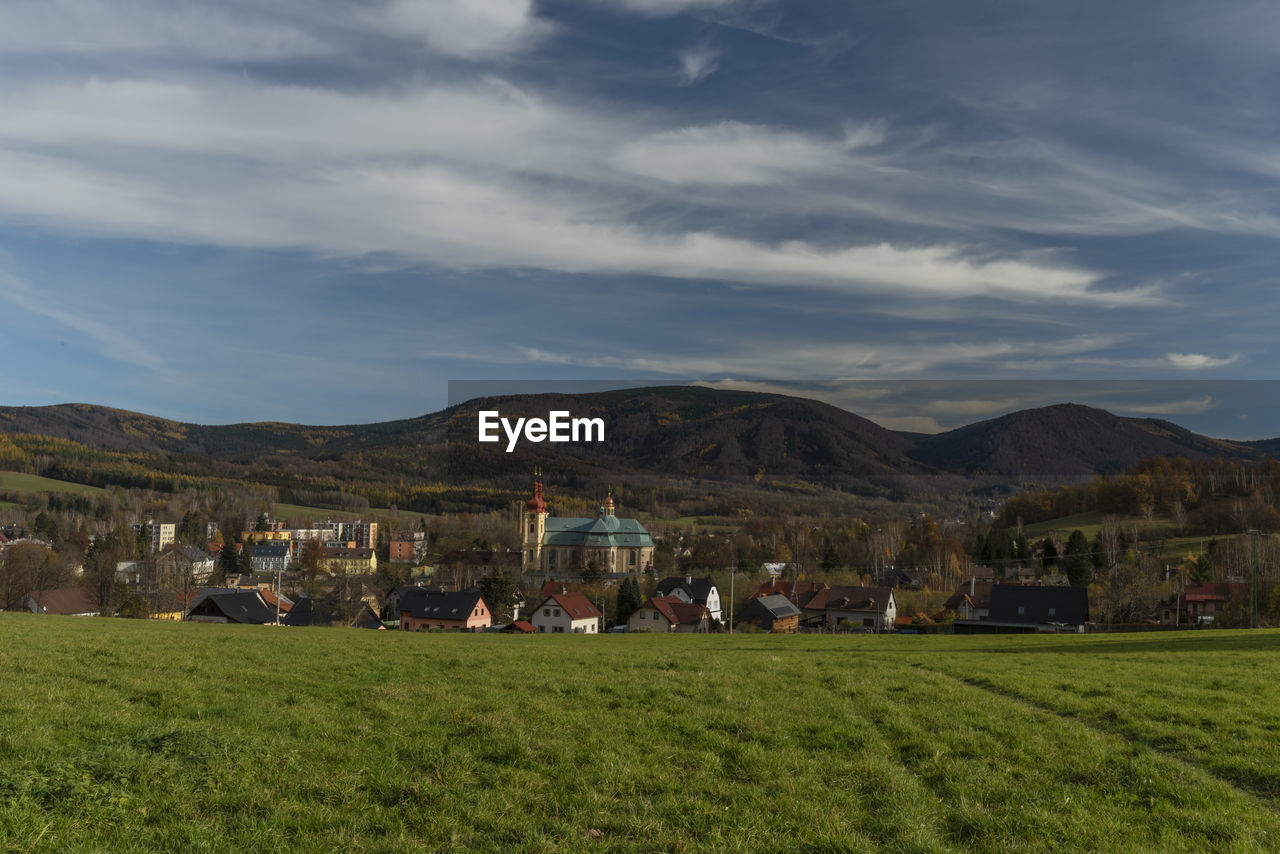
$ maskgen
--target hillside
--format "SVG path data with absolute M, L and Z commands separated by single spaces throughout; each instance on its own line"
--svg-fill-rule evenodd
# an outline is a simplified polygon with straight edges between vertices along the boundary
M 1242 443 L 1210 438 L 1191 432 L 1168 421 L 1149 418 L 1125 418 L 1100 409 L 1074 404 L 1064 404 L 1025 410 L 921 439 L 909 450 L 909 457 L 925 464 L 968 475 L 987 475 L 1039 480 L 1086 477 L 1123 471 L 1152 456 L 1223 457 L 1254 459 L 1263 456 L 1262 443 Z
M 678 485 L 681 494 L 721 499 L 730 494 L 748 501 L 783 491 L 813 497 L 850 495 L 893 501 L 962 494 L 980 481 L 984 486 L 1011 487 L 1037 481 L 1072 480 L 1121 471 L 1152 455 L 1256 459 L 1275 449 L 1280 441 L 1241 443 L 1202 437 L 1164 420 L 1124 418 L 1074 403 L 1023 411 L 931 436 L 893 432 L 857 415 L 820 402 L 781 395 L 677 386 L 631 389 L 579 395 L 542 394 L 483 398 L 416 418 L 366 425 L 310 426 L 271 422 L 214 426 L 188 424 L 132 412 L 79 404 L 39 407 L 0 407 L 0 467 L 81 483 L 174 490 L 212 482 L 265 485 L 282 490 L 280 501 L 326 504 L 316 494 L 348 493 L 378 505 L 438 512 L 441 508 L 500 507 L 525 488 L 530 470 L 540 465 L 563 492 L 589 493 L 630 486 L 634 503 Z M 509 419 L 567 409 L 578 417 L 603 417 L 609 426 L 602 445 L 524 444 L 507 454 L 504 443 L 479 445 L 475 437 L 477 409 L 496 409 Z

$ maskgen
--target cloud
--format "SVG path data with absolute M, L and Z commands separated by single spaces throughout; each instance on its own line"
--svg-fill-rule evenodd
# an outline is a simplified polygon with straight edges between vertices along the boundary
M 163 370 L 166 363 L 162 357 L 152 352 L 137 339 L 105 322 L 78 314 L 60 307 L 58 300 L 47 291 L 39 293 L 25 280 L 0 270 L 0 297 L 29 312 L 47 318 L 94 340 L 101 346 L 103 354 L 112 359 L 132 364 L 155 371 Z
M 723 122 L 718 124 L 688 127 L 651 134 L 625 145 L 613 158 L 612 163 L 626 172 L 672 183 L 738 185 L 760 185 L 777 183 L 795 176 L 832 173 L 852 164 L 845 157 L 850 150 L 879 142 L 874 128 L 851 129 L 843 140 L 825 140 L 809 134 L 737 122 Z
M 280 0 L 266 5 L 213 0 L 201 3 L 148 0 L 8 0 L 0 5 L 0 51 L 22 55 L 150 55 L 185 61 L 201 58 L 233 62 L 339 56 L 349 49 L 352 35 L 372 35 L 420 43 L 439 55 L 478 58 L 525 50 L 551 29 L 535 15 L 532 0 L 375 0 L 365 3 L 323 0 Z
M 1211 395 L 1206 395 L 1198 398 L 1178 401 L 1157 402 L 1145 404 L 1118 404 L 1114 407 L 1121 411 L 1145 415 L 1175 415 L 1198 414 L 1213 410 L 1218 405 Z
M 1169 363 L 1178 368 L 1185 370 L 1197 370 L 1227 366 L 1236 362 L 1239 358 L 1238 354 L 1223 358 L 1214 357 L 1202 354 L 1186 353 L 1167 353 L 1166 358 Z
M 596 0 L 611 6 L 618 7 L 640 14 L 657 17 L 664 17 L 690 11 L 701 11 L 727 8 L 736 5 L 743 5 L 754 0 L 702 0 Z
M 691 85 L 713 74 L 718 68 L 718 60 L 721 54 L 708 44 L 704 43 L 686 48 L 677 54 L 682 69 L 684 85 Z

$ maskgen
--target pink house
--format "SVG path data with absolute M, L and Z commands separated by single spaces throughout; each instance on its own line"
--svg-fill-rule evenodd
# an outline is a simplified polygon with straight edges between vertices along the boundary
M 431 629 L 452 629 L 466 631 L 482 631 L 492 625 L 492 610 L 476 588 L 451 594 L 424 588 L 406 588 L 400 598 L 398 609 L 401 630 L 416 631 Z

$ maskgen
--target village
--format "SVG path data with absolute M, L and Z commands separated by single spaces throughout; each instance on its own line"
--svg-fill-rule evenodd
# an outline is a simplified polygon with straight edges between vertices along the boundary
M 292 529 L 262 513 L 249 529 L 227 533 L 207 521 L 199 535 L 205 547 L 189 544 L 197 519 L 189 512 L 181 522 L 134 522 L 127 531 L 92 538 L 82 565 L 56 572 L 46 513 L 31 528 L 13 523 L 0 528 L 4 608 L 41 614 L 130 616 L 177 621 L 299 626 L 346 626 L 379 630 L 493 632 L 547 634 L 766 632 L 882 633 L 1081 633 L 1103 629 L 1091 616 L 1088 591 L 1059 566 L 1033 560 L 1007 562 L 999 569 L 970 560 L 955 574 L 945 602 L 922 595 L 922 573 L 889 567 L 876 578 L 799 568 L 793 561 L 764 562 L 753 570 L 696 559 L 689 549 L 661 542 L 639 520 L 618 515 L 612 493 L 603 498 L 593 516 L 552 516 L 539 477 L 518 513 L 518 547 L 455 549 L 432 557 L 428 532 L 408 527 L 388 534 L 377 522 L 318 520 Z M 1126 630 L 1240 625 L 1256 614 L 1255 594 L 1241 577 L 1219 582 L 1202 578 L 1188 580 Z M 111 562 L 124 539 L 139 557 Z

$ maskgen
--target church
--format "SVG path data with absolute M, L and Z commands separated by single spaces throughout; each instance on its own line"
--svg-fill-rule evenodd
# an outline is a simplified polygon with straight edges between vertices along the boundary
M 646 528 L 634 519 L 618 518 L 615 514 L 615 504 L 610 494 L 601 505 L 595 518 L 549 516 L 543 494 L 543 485 L 540 478 L 534 481 L 533 496 L 526 503 L 521 513 L 523 572 L 539 571 L 552 575 L 581 575 L 592 562 L 602 574 L 619 573 L 643 573 L 652 568 L 655 543 Z

